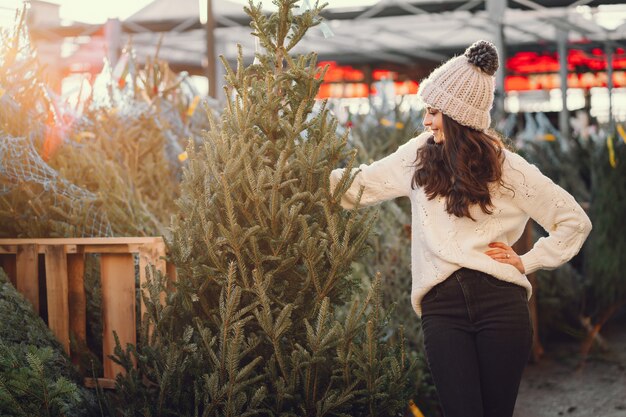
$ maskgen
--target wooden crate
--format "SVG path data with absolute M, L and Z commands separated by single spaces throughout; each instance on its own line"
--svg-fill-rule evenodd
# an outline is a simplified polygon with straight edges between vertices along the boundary
M 39 254 L 45 256 L 45 277 L 48 325 L 67 353 L 75 359 L 76 355 L 70 351 L 70 332 L 80 341 L 86 341 L 86 298 L 84 288 L 85 254 L 99 254 L 101 271 L 103 330 L 103 356 L 104 378 L 98 378 L 98 384 L 105 388 L 113 388 L 115 375 L 124 369 L 110 359 L 115 347 L 113 332 L 117 333 L 122 347 L 128 343 L 136 344 L 136 297 L 135 256 L 139 257 L 139 281 L 142 286 L 146 281 L 146 266 L 154 265 L 156 269 L 175 279 L 175 269 L 165 262 L 165 244 L 161 237 L 126 237 L 122 238 L 0 239 L 0 264 L 20 293 L 31 302 L 36 313 L 40 311 L 39 286 Z M 90 379 L 85 381 L 87 386 L 93 386 L 97 382 Z M 142 300 L 139 312 L 146 311 Z

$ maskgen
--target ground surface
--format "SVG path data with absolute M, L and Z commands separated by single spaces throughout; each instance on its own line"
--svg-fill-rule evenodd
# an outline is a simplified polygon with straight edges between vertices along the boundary
M 579 345 L 574 342 L 564 342 L 552 343 L 545 347 L 547 352 L 538 364 L 531 364 L 526 367 L 513 417 L 556 417 L 560 416 L 611 417 L 626 417 L 626 319 L 615 323 L 609 323 L 603 334 L 609 345 L 611 351 L 599 353 L 595 351 L 582 369 L 577 371 Z

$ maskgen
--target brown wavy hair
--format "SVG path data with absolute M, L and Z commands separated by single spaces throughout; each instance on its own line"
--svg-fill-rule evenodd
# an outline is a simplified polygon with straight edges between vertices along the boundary
M 438 196 L 446 198 L 446 211 L 458 217 L 467 217 L 474 220 L 469 211 L 471 205 L 478 204 L 485 214 L 492 214 L 493 205 L 488 184 L 496 182 L 502 185 L 502 164 L 504 157 L 502 141 L 497 136 L 461 125 L 443 113 L 443 131 L 445 140 L 438 144 L 431 135 L 426 144 L 418 149 L 416 159 L 416 168 L 412 182 L 412 188 L 422 187 L 430 201 Z

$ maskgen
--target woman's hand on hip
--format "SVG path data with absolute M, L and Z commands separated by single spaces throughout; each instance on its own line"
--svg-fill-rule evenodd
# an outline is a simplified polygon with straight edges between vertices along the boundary
M 483 253 L 489 256 L 493 259 L 501 263 L 509 264 L 517 268 L 521 273 L 525 273 L 525 269 L 520 257 L 518 255 L 511 247 L 507 245 L 502 242 L 493 242 L 489 244 L 490 249 Z

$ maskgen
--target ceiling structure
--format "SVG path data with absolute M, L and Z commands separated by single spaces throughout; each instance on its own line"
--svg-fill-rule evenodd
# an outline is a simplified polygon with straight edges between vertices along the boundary
M 626 47 L 626 7 L 622 1 L 601 0 L 381 0 L 370 6 L 333 9 L 331 0 L 324 13 L 326 28 L 332 30 L 332 36 L 327 37 L 329 31 L 318 27 L 312 28 L 293 52 L 317 52 L 320 60 L 334 60 L 347 64 L 370 63 L 386 63 L 408 65 L 418 62 L 434 65 L 462 51 L 469 44 L 478 39 L 495 40 L 499 20 L 502 24 L 506 48 L 509 54 L 519 50 L 556 51 L 558 32 L 567 33 L 568 43 L 588 48 L 603 47 L 608 41 L 617 47 Z M 206 32 L 199 18 L 199 0 L 156 0 L 120 24 L 119 42 L 123 46 L 131 36 L 139 57 L 153 55 L 160 41 L 159 56 L 167 60 L 174 68 L 200 74 L 206 71 Z M 213 0 L 213 9 L 216 26 L 214 34 L 216 55 L 223 55 L 231 62 L 236 59 L 237 44 L 241 44 L 245 60 L 249 62 L 254 58 L 255 44 L 243 5 L 227 0 Z M 75 25 L 68 27 L 31 28 L 34 37 L 41 40 L 94 34 L 100 30 L 100 26 L 88 25 Z M 67 57 L 67 62 L 85 60 L 78 49 L 74 57 Z M 607 19 L 613 26 L 609 28 L 602 26 Z M 489 7 L 502 10 L 495 14 Z
M 456 0 L 381 0 L 371 6 L 346 9 L 332 8 L 332 0 L 324 15 L 327 26 L 334 34 L 328 38 L 320 27 L 312 28 L 294 52 L 316 51 L 322 60 L 335 60 L 345 63 L 363 63 L 382 62 L 408 65 L 416 61 L 440 62 L 461 51 L 469 44 L 478 39 L 494 40 L 496 24 L 487 9 L 490 2 L 504 4 L 502 19 L 506 47 L 511 52 L 522 49 L 556 50 L 558 29 L 568 32 L 569 42 L 595 47 L 609 40 L 619 45 L 626 44 L 626 8 L 621 1 L 555 0 Z M 123 22 L 130 24 L 155 23 L 164 16 L 187 22 L 188 28 L 179 26 L 165 35 L 161 49 L 170 62 L 186 63 L 190 67 L 201 62 L 206 53 L 205 34 L 197 18 L 199 12 L 197 0 L 176 1 L 158 0 Z M 246 60 L 253 60 L 255 47 L 254 39 L 250 34 L 249 20 L 241 5 L 225 0 L 213 0 L 216 24 L 215 47 L 217 55 L 223 55 L 231 62 L 236 58 L 237 44 L 241 44 Z M 613 31 L 601 26 L 598 18 L 606 6 L 615 8 L 608 12 L 615 16 L 620 10 L 624 19 Z M 143 46 L 156 45 L 156 34 L 134 34 L 134 43 Z
M 326 0 L 330 5 L 322 12 L 324 23 L 311 29 L 291 53 L 317 52 L 318 61 L 334 61 L 341 66 L 350 66 L 366 75 L 361 82 L 367 91 L 376 70 L 390 71 L 397 75 L 395 83 L 413 83 L 422 79 L 444 60 L 463 52 L 468 45 L 481 38 L 495 43 L 503 60 L 507 62 L 507 71 L 496 72 L 496 98 L 493 111 L 496 116 L 504 114 L 506 91 L 535 90 L 541 95 L 525 95 L 527 101 L 540 100 L 555 108 L 550 89 L 561 88 L 559 122 L 567 136 L 568 122 L 568 86 L 572 81 L 581 85 L 608 87 L 607 109 L 593 110 L 599 119 L 602 111 L 612 126 L 612 98 L 615 74 L 621 87 L 626 86 L 626 5 L 623 0 L 379 0 L 366 6 L 346 8 L 333 7 L 333 0 Z M 251 63 L 255 54 L 255 39 L 251 34 L 250 21 L 239 0 L 212 0 L 215 28 L 211 32 L 201 20 L 200 4 L 209 0 L 155 0 L 147 6 L 124 21 L 110 20 L 103 25 L 74 24 L 70 26 L 29 25 L 29 30 L 36 43 L 39 55 L 59 80 L 70 74 L 100 73 L 105 54 L 114 65 L 123 47 L 130 42 L 139 61 L 144 62 L 158 54 L 174 70 L 208 77 L 208 95 L 221 97 L 224 77 L 224 66 L 206 57 L 221 55 L 234 65 L 240 44 L 245 63 Z M 532 78 L 510 67 L 512 61 L 519 61 L 521 55 L 534 67 Z M 586 62 L 573 64 L 571 58 L 578 59 L 582 55 Z M 37 7 L 32 7 L 28 14 L 37 14 Z M 550 60 L 547 66 L 540 64 L 543 58 Z M 306 4 L 317 0 L 301 0 Z M 519 87 L 511 88 L 511 80 Z M 615 90 L 625 98 L 623 90 Z M 31 0 L 34 6 L 40 0 Z

